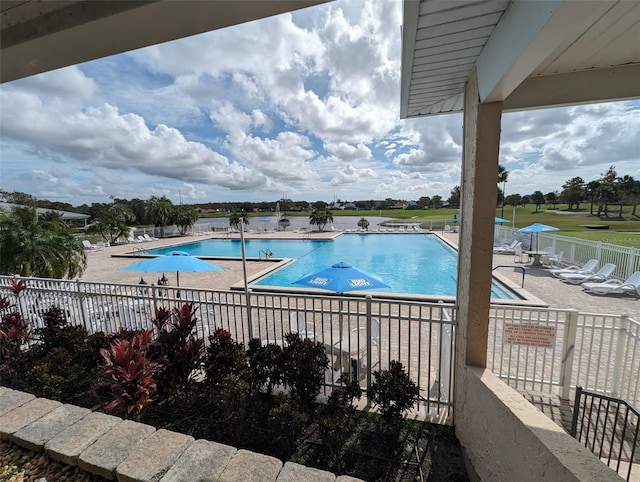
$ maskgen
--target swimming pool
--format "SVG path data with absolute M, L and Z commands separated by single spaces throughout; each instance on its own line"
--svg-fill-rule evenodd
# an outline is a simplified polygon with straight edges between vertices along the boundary
M 264 253 L 271 252 L 275 258 L 295 258 L 293 262 L 252 283 L 261 287 L 283 287 L 298 288 L 291 284 L 302 276 L 341 261 L 382 277 L 391 288 L 376 290 L 382 292 L 437 296 L 456 296 L 457 252 L 435 235 L 379 234 L 346 234 L 333 239 L 291 239 L 253 238 L 245 240 L 246 257 L 264 257 Z M 177 248 L 197 256 L 228 257 L 237 258 L 241 256 L 240 240 L 209 239 L 181 245 Z M 494 279 L 492 285 L 492 299 L 522 299 L 518 295 Z M 151 254 L 162 254 L 177 249 L 173 246 L 151 250 Z

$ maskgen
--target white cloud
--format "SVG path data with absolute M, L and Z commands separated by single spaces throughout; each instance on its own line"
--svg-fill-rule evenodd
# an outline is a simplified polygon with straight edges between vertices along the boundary
M 312 8 L 220 30 L 0 85 L 0 145 L 2 157 L 2 188 L 24 191 L 39 197 L 76 202 L 108 201 L 110 195 L 127 198 L 166 194 L 176 202 L 181 195 L 188 202 L 216 200 L 268 200 L 282 196 L 311 200 L 393 198 L 413 199 L 437 194 L 447 199 L 453 186 L 460 183 L 462 148 L 462 118 L 460 114 L 399 121 L 402 3 L 389 1 L 339 0 Z M 640 178 L 638 143 L 640 101 L 504 114 L 502 125 L 500 161 L 510 172 L 506 191 L 526 193 L 559 189 L 564 180 L 578 175 L 593 180 L 611 164 L 621 173 Z

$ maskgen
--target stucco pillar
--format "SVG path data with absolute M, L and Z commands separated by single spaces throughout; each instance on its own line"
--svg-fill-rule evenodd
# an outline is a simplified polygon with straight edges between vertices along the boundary
M 486 367 L 488 320 L 490 297 L 494 222 L 497 194 L 497 173 L 502 103 L 480 104 L 475 71 L 465 86 L 463 150 L 461 195 L 461 228 L 459 242 L 459 255 L 457 288 L 458 316 L 458 325 L 456 341 L 457 363 L 457 374 L 464 365 Z M 465 389 L 456 383 L 456 388 Z

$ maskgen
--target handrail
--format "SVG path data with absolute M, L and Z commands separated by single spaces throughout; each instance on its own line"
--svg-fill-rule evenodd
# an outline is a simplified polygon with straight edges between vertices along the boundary
M 261 260 L 263 259 L 262 257 L 264 254 L 264 258 L 265 260 L 272 259 L 274 256 L 272 251 L 268 249 L 264 250 L 260 249 L 258 258 Z
M 522 272 L 522 283 L 521 287 L 523 288 L 524 287 L 525 275 L 525 269 L 523 266 L 505 265 L 499 265 L 495 267 L 491 270 L 493 271 L 499 268 L 511 268 L 520 269 Z
M 581 442 L 610 467 L 623 476 L 624 468 L 620 466 L 624 456 L 628 465 L 626 477 L 627 481 L 631 480 L 631 472 L 634 467 L 634 460 L 640 437 L 640 412 L 628 402 L 622 399 L 586 390 L 578 385 L 576 391 L 570 435 Z M 613 457 L 615 467 L 610 466 Z M 587 404 L 587 398 L 591 398 L 591 402 Z M 580 430 L 578 434 L 578 422 L 580 422 Z M 625 448 L 631 451 L 625 454 Z M 584 397 L 584 405 L 580 404 Z M 616 448 L 618 453 L 614 454 Z

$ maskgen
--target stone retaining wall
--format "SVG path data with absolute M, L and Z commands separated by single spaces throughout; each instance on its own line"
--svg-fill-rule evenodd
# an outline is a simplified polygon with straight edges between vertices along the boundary
M 276 458 L 205 440 L 198 440 L 183 434 L 162 429 L 158 430 L 151 426 L 78 407 L 38 397 L 31 394 L 0 386 L 0 438 L 36 452 L 43 452 L 51 458 L 105 478 L 122 482 L 195 482 L 200 481 L 241 482 L 333 482 L 356 482 L 360 479 L 338 475 L 290 462 L 283 463 Z

